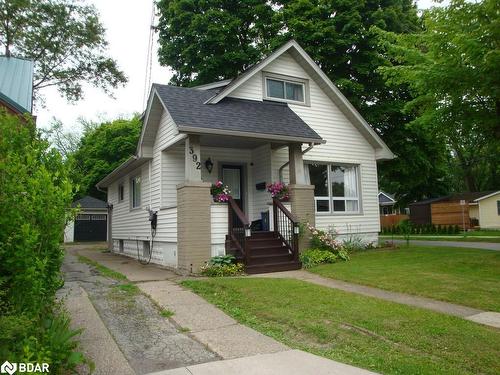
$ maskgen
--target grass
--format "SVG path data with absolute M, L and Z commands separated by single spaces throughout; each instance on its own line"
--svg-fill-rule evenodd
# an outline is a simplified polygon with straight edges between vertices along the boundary
M 86 257 L 79 255 L 78 254 L 78 258 L 79 262 L 87 264 L 92 266 L 96 268 L 98 272 L 102 275 L 116 280 L 121 281 L 127 280 L 126 276 L 118 272 L 112 270 L 104 266 L 99 263 L 92 260 Z
M 174 314 L 175 313 L 167 309 L 163 309 L 163 307 L 160 311 L 160 315 L 166 318 L 169 318 L 173 316 Z
M 491 311 L 500 311 L 500 252 L 485 250 L 468 249 L 461 248 L 402 246 L 398 249 L 384 250 L 372 250 L 353 254 L 349 262 L 321 265 L 308 270 L 322 276 L 371 286 L 394 291 L 423 296 Z
M 113 286 L 113 289 L 117 290 L 123 293 L 128 296 L 134 296 L 139 294 L 140 293 L 140 289 L 136 285 L 131 283 L 126 283 L 128 284 L 121 284 Z
M 291 347 L 303 350 L 335 360 L 386 374 L 497 374 L 500 367 L 500 331 L 455 317 L 328 288 L 297 280 L 248 278 L 226 279 L 186 280 L 183 284 L 222 309 L 239 321 Z
M 421 240 L 444 241 L 471 242 L 479 242 L 496 243 L 500 243 L 500 237 L 496 237 L 480 236 L 475 237 L 468 235 L 464 237 L 463 235 L 413 235 L 409 237 L 412 240 Z M 392 239 L 405 239 L 403 235 L 380 235 L 378 239 L 388 241 Z

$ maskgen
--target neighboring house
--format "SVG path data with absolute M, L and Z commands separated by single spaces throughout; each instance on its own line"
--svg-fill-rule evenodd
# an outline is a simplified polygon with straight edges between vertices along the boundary
M 13 57 L 0 56 L 0 107 L 6 108 L 9 113 L 16 114 L 32 113 L 33 87 L 33 69 L 34 65 L 32 60 Z
M 492 227 L 495 223 L 491 219 L 492 209 L 495 197 L 499 192 L 486 191 L 488 192 L 473 192 L 457 193 L 446 196 L 424 200 L 410 204 L 410 219 L 412 223 L 421 225 L 430 224 L 446 226 L 453 225 L 457 225 L 462 228 L 468 229 L 478 226 L 482 228 Z M 488 214 L 488 218 L 485 216 L 482 223 L 480 216 L 480 205 L 487 207 L 483 211 Z M 489 198 L 483 204 L 479 203 L 485 198 Z
M 381 190 L 378 194 L 378 198 L 379 204 L 380 215 L 386 215 L 399 214 L 399 210 L 396 206 L 395 208 L 396 203 L 397 203 L 392 194 L 389 194 L 382 191 Z
M 108 206 L 106 202 L 89 196 L 86 196 L 72 203 L 72 208 L 79 208 L 79 211 L 74 221 L 67 224 L 64 234 L 64 242 L 107 241 L 108 224 Z
M 297 248 L 307 246 L 307 235 L 297 240 L 298 221 L 324 229 L 334 226 L 342 236 L 355 233 L 367 241 L 376 241 L 380 227 L 377 194 L 377 160 L 392 159 L 393 154 L 379 137 L 301 47 L 294 41 L 290 41 L 236 78 L 192 88 L 185 88 L 154 84 L 151 89 L 136 154 L 99 182 L 96 187 L 107 189 L 109 203 L 113 205 L 112 218 L 112 248 L 130 256 L 152 248 L 152 262 L 196 272 L 210 257 L 230 252 L 246 263 L 248 272 L 256 272 L 299 268 Z M 286 207 L 272 201 L 265 184 L 281 180 L 289 184 L 291 192 L 291 215 Z M 210 194 L 211 184 L 222 179 L 230 188 L 233 199 L 228 203 L 214 203 Z M 268 216 L 271 229 L 267 232 L 251 230 L 250 225 Z M 157 231 L 151 230 L 147 208 L 157 212 Z
M 496 191 L 489 194 L 487 194 L 475 199 L 473 203 L 477 205 L 477 210 L 476 214 L 479 221 L 479 226 L 483 229 L 500 229 L 500 191 Z M 473 215 L 470 213 L 471 217 Z
M 390 228 L 396 226 L 401 222 L 409 219 L 408 213 L 408 209 L 406 207 L 402 213 L 401 210 L 396 204 L 398 202 L 394 199 L 394 195 L 380 191 L 378 195 L 379 206 L 380 216 L 381 228 L 384 229 Z

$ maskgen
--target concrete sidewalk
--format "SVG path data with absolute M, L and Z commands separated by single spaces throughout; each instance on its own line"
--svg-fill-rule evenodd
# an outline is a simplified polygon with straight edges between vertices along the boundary
M 337 362 L 298 350 L 288 350 L 277 353 L 258 355 L 237 359 L 214 362 L 155 373 L 149 375 L 260 375 L 369 375 L 375 373 Z
M 71 317 L 71 325 L 73 329 L 84 328 L 83 332 L 78 337 L 81 346 L 86 357 L 93 361 L 95 368 L 93 374 L 98 375 L 113 375 L 117 374 L 128 375 L 135 375 L 136 373 L 131 367 L 104 324 L 103 323 L 84 289 L 77 285 L 66 286 L 67 293 L 65 301 L 66 308 Z M 79 374 L 90 374 L 89 368 L 79 368 Z
M 290 271 L 253 275 L 249 277 L 276 278 L 290 278 L 304 281 L 327 287 L 332 288 L 398 303 L 431 310 L 438 312 L 456 316 L 482 324 L 498 328 L 500 328 L 500 313 L 494 312 L 488 312 L 466 306 L 454 304 L 433 299 L 384 290 L 376 288 L 352 283 L 324 277 L 302 270 Z
M 189 290 L 183 288 L 176 283 L 186 278 L 154 265 L 143 266 L 132 259 L 114 254 L 93 250 L 87 250 L 83 247 L 77 249 L 73 248 L 77 253 L 123 274 L 130 280 L 135 281 L 137 286 L 159 306 L 172 312 L 172 316 L 168 318 L 180 330 L 219 356 L 222 360 L 157 372 L 156 374 L 182 375 L 187 374 L 236 374 L 240 375 L 261 374 L 312 374 L 327 374 L 366 375 L 375 373 L 320 357 L 298 350 L 293 350 L 275 340 L 239 323 L 211 304 Z M 97 350 L 104 352 L 108 349 L 99 346 Z M 116 374 L 128 372 L 117 370 Z
M 184 329 L 189 329 L 190 335 L 224 359 L 230 359 L 255 355 L 273 353 L 287 350 L 287 347 L 271 338 L 240 324 L 220 310 L 197 295 L 170 281 L 158 281 L 137 284 L 139 288 L 160 306 L 173 312 L 170 319 Z

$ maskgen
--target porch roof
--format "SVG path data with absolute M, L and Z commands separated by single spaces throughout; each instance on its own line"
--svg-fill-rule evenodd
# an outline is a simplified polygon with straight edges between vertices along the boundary
M 215 94 L 216 90 L 202 90 L 166 85 L 153 84 L 157 93 L 181 132 L 194 133 L 237 135 L 254 138 L 281 139 L 285 141 L 291 141 L 307 143 L 324 143 L 323 139 L 284 103 L 239 99 L 227 97 L 216 104 L 205 104 L 205 102 Z

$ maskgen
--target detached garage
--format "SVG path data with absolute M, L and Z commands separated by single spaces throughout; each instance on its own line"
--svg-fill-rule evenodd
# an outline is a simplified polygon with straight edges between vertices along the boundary
M 64 242 L 107 241 L 108 206 L 106 202 L 89 196 L 86 196 L 76 201 L 71 205 L 75 208 L 79 207 L 80 210 L 74 222 L 70 222 L 66 227 L 64 237 Z

